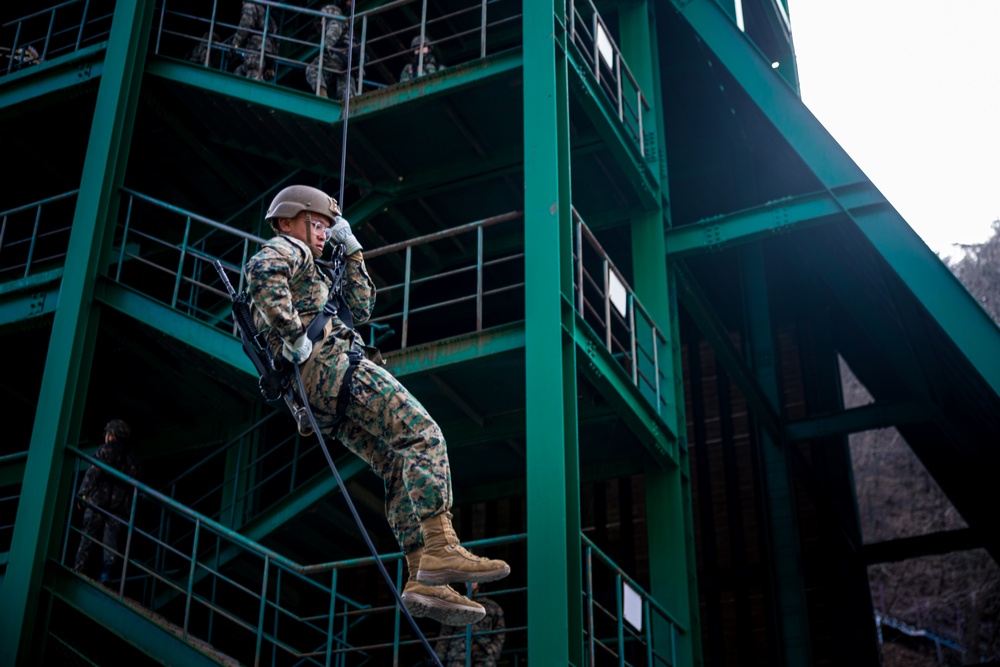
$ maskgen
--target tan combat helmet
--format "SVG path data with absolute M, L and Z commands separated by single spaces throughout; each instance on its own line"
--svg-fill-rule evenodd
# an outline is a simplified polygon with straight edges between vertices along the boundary
M 337 201 L 319 189 L 303 185 L 293 185 L 285 188 L 278 193 L 272 201 L 265 218 L 272 226 L 278 218 L 293 218 L 302 211 L 310 211 L 333 219 L 342 213 Z

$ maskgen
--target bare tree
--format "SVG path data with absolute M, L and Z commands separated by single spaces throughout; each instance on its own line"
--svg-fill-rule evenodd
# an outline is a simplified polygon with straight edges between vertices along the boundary
M 956 276 L 996 322 L 1000 323 L 1000 218 L 992 223 L 992 235 L 984 242 L 980 244 L 959 245 L 964 254 L 956 261 L 949 262 L 949 267 Z

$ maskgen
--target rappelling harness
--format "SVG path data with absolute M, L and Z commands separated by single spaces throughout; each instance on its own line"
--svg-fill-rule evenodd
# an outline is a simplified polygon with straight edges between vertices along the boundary
M 237 294 L 219 261 L 215 260 L 214 265 L 232 300 L 232 313 L 243 349 L 259 374 L 258 386 L 263 397 L 269 403 L 284 402 L 295 420 L 300 434 L 304 436 L 315 434 L 350 511 L 377 566 L 406 618 L 435 665 L 442 667 L 440 660 L 403 602 L 397 589 L 384 566 L 358 513 L 328 449 L 308 402 L 299 365 L 271 352 L 264 337 L 254 324 L 249 289 Z M 327 243 L 327 253 L 316 262 L 332 282 L 332 288 L 323 310 L 313 318 L 306 330 L 307 336 L 317 347 L 327 325 L 336 316 L 350 329 L 354 329 L 353 315 L 343 295 L 343 274 L 346 267 L 345 245 Z M 347 354 L 349 361 L 337 398 L 337 421 L 342 420 L 350 398 L 349 388 L 356 368 L 366 353 L 353 346 Z M 339 204 L 344 209 L 344 192 L 347 130 L 351 92 L 352 49 L 347 50 L 347 92 L 344 102 L 342 150 L 341 154 Z M 348 30 L 353 37 L 354 6 L 352 2 Z
M 259 332 L 253 319 L 249 292 L 237 293 L 219 261 L 215 260 L 214 265 L 231 298 L 233 318 L 238 330 L 243 350 L 254 366 L 259 376 L 258 385 L 262 397 L 270 404 L 284 402 L 294 417 L 300 434 L 304 436 L 313 435 L 314 428 L 309 417 L 303 390 L 295 386 L 295 363 L 272 353 L 263 334 Z M 333 317 L 338 317 L 349 329 L 353 329 L 353 315 L 342 294 L 343 273 L 346 265 L 344 244 L 327 244 L 328 253 L 324 258 L 316 261 L 320 270 L 327 274 L 333 285 L 324 309 L 313 318 L 306 330 L 306 335 L 316 347 L 323 338 L 325 328 Z M 356 366 L 364 356 L 364 352 L 353 348 L 348 353 L 349 364 L 337 398 L 337 419 L 341 420 L 350 398 L 348 391 Z

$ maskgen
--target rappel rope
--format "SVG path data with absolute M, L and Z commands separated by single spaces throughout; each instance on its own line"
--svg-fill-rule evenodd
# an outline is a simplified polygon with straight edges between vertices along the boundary
M 293 363 L 299 393 L 310 423 L 351 514 L 377 566 L 393 595 L 399 608 L 416 634 L 432 660 L 437 667 L 444 667 L 434 650 L 401 599 L 400 593 L 388 573 L 378 554 L 349 494 L 317 424 L 308 401 L 298 365 Z M 348 40 L 345 97 L 343 101 L 343 117 L 339 196 L 338 202 L 342 212 L 346 210 L 344 198 L 346 171 L 347 138 L 350 104 L 353 91 L 352 86 L 352 59 L 354 48 L 354 30 L 355 7 L 352 1 L 348 26 L 349 36 Z
M 361 519 L 342 479 L 335 463 L 329 452 L 324 439 L 307 400 L 302 401 L 312 427 L 328 464 L 332 471 L 348 507 L 379 570 L 393 594 L 402 613 L 418 636 L 422 644 L 438 667 L 443 667 L 434 650 L 404 604 L 398 591 L 380 558 Z M 306 395 L 301 376 L 301 372 L 298 365 L 293 363 L 298 390 L 304 399 Z

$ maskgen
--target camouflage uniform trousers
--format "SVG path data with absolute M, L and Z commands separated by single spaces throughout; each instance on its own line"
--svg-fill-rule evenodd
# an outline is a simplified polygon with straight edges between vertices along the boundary
M 268 38 L 265 44 L 264 51 L 265 55 L 262 68 L 260 64 L 262 36 L 252 34 L 248 39 L 243 60 L 235 69 L 234 73 L 241 76 L 256 78 L 260 80 L 271 81 L 274 77 L 275 60 L 272 56 L 278 51 L 274 39 Z
M 416 73 L 417 64 L 413 63 L 408 63 L 404 68 L 401 73 L 399 81 L 404 82 L 410 81 L 418 77 Z M 425 58 L 423 65 L 421 76 L 435 73 L 443 69 L 433 58 Z
M 505 641 L 506 629 L 503 608 L 489 597 L 476 596 L 475 600 L 484 606 L 485 613 L 484 617 L 471 626 L 472 644 L 470 664 L 474 667 L 496 667 Z M 465 667 L 467 654 L 465 634 L 467 630 L 466 626 L 456 626 L 442 625 L 439 636 L 434 647 L 435 653 L 445 667 Z
M 419 522 L 450 510 L 452 503 L 452 484 L 445 440 L 439 427 L 416 398 L 384 368 L 364 358 L 355 368 L 349 389 L 350 400 L 341 423 L 337 423 L 337 399 L 349 358 L 332 345 L 324 345 L 303 368 L 303 383 L 320 432 L 338 439 L 352 452 L 364 460 L 384 482 L 386 517 L 402 551 L 408 553 L 422 546 L 423 540 Z
M 84 572 L 87 566 L 91 550 L 97 542 L 98 537 L 102 536 L 104 563 L 114 563 L 117 558 L 116 553 L 121 524 L 117 518 L 105 514 L 98 510 L 88 507 L 84 513 L 81 539 L 75 559 L 74 572 Z
M 344 100 L 347 83 L 347 62 L 346 55 L 333 50 L 327 50 L 323 58 L 322 86 L 329 91 L 331 78 L 336 77 L 336 100 Z M 305 75 L 311 92 L 316 93 L 317 83 L 317 76 L 320 65 L 318 56 L 307 67 Z

